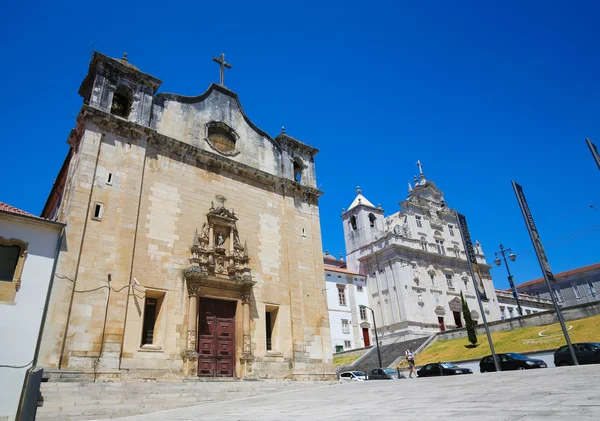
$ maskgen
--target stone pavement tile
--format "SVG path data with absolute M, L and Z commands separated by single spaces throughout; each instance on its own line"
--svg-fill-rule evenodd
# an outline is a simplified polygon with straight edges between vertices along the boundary
M 582 420 L 600 420 L 600 405 L 597 400 L 600 381 L 600 366 L 584 366 L 484 374 L 480 376 L 451 376 L 440 378 L 393 381 L 373 381 L 330 385 L 299 390 L 291 390 L 269 395 L 260 395 L 123 418 L 120 421 L 188 421 L 200 419 L 221 420 L 335 420 L 395 420 L 400 419 L 424 421 L 447 419 L 466 421 L 496 420 L 501 421 L 547 421 L 571 419 Z

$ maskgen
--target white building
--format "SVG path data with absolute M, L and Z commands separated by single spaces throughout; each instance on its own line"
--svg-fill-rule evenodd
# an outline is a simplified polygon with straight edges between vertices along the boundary
M 519 293 L 519 302 L 524 316 L 535 313 L 551 310 L 553 309 L 552 301 L 548 298 L 537 297 L 526 294 Z M 498 301 L 502 320 L 519 317 L 518 307 L 512 291 L 496 290 L 496 294 Z
M 371 315 L 368 309 L 368 294 L 365 276 L 348 270 L 346 264 L 340 255 L 339 261 L 326 252 L 324 258 L 326 286 L 326 293 L 329 315 L 333 352 L 339 352 L 359 348 L 367 347 L 375 343 L 371 338 Z
M 444 201 L 443 194 L 433 182 L 426 179 L 419 162 L 420 177 L 415 179 L 414 187 L 409 181 L 409 190 L 407 199 L 401 202 L 401 210 L 386 217 L 380 206 L 376 207 L 357 189 L 357 195 L 348 210 L 344 210 L 342 216 L 349 270 L 366 275 L 369 288 L 369 301 L 375 313 L 377 327 L 384 340 L 394 337 L 414 338 L 464 325 L 460 294 L 463 293 L 474 319 L 481 321 L 480 312 L 468 266 L 464 247 L 454 213 Z M 482 272 L 479 289 L 486 292 L 488 300 L 484 304 L 487 320 L 500 320 L 500 312 L 491 276 L 481 246 L 477 241 L 475 248 L 478 262 Z
M 63 224 L 47 221 L 0 202 L 0 335 L 3 345 L 0 349 L 0 419 L 14 420 L 16 415 L 27 370 L 34 365 L 43 314 L 63 230 Z

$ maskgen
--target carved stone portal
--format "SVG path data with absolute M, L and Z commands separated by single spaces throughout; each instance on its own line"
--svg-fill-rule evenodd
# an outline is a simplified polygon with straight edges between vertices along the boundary
M 213 203 L 207 215 L 207 221 L 203 223 L 200 233 L 195 232 L 191 249 L 190 265 L 183 273 L 187 284 L 189 296 L 189 304 L 187 349 L 184 354 L 185 371 L 187 376 L 193 376 L 197 375 L 198 354 L 197 327 L 198 298 L 203 287 L 208 287 L 240 292 L 243 315 L 243 336 L 242 359 L 244 366 L 244 373 L 246 377 L 252 376 L 252 340 L 250 332 L 250 309 L 252 285 L 256 282 L 252 281 L 247 245 L 241 243 L 237 226 L 237 218 L 233 210 L 226 209 L 223 205 L 226 198 L 220 197 L 221 206 L 215 207 Z
M 226 209 L 223 205 L 216 208 L 213 203 L 207 215 L 207 221 L 203 224 L 200 235 L 196 232 L 191 249 L 190 267 L 184 273 L 189 285 L 197 280 L 202 285 L 220 286 L 229 289 L 233 287 L 247 287 L 253 284 L 246 245 L 241 244 L 237 227 L 237 218 L 233 210 Z

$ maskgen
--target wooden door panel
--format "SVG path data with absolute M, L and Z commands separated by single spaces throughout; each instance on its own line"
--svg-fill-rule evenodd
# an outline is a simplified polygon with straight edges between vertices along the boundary
M 225 340 L 218 340 L 217 343 L 217 349 L 216 356 L 221 358 L 226 357 L 233 357 L 233 345 L 232 341 L 228 340 L 224 341 Z
M 214 358 L 199 358 L 199 362 L 198 373 L 199 376 L 206 376 L 210 377 L 214 376 L 215 360 Z
M 234 335 L 233 327 L 234 323 L 233 322 L 233 318 L 217 318 L 217 327 L 216 331 L 218 338 L 230 338 Z
M 215 373 L 217 377 L 233 377 L 233 359 L 231 358 L 227 358 L 223 359 L 219 359 L 215 360 L 217 362 L 216 373 Z
M 199 360 L 198 375 L 204 377 L 233 377 L 235 369 L 235 302 L 223 301 L 208 299 L 203 299 L 200 303 L 200 322 L 198 344 Z
M 199 341 L 199 348 L 198 353 L 203 356 L 206 357 L 214 357 L 215 355 L 214 339 L 212 338 L 200 338 Z

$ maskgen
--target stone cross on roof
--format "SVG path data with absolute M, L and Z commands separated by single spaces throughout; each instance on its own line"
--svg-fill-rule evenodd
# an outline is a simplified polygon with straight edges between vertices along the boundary
M 416 164 L 419 168 L 420 175 L 421 174 L 423 174 L 422 168 L 423 164 L 419 162 L 421 161 L 419 159 L 416 163 Z
M 224 53 L 221 53 L 220 58 L 213 57 L 213 61 L 219 64 L 220 66 L 220 85 L 224 87 L 224 76 L 225 68 L 229 69 L 233 68 L 231 64 L 225 62 L 225 58 Z

